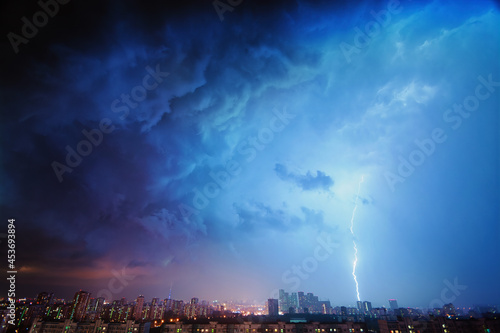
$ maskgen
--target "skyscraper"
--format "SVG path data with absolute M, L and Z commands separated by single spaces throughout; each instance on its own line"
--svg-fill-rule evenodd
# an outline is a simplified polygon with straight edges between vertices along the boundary
M 371 302 L 367 301 L 364 301 L 363 304 L 363 309 L 365 314 L 371 314 L 372 312 L 372 306 Z
M 81 321 L 84 317 L 85 316 L 90 297 L 90 293 L 83 291 L 80 290 L 79 292 L 75 293 L 73 304 L 71 308 L 70 320 L 71 319 L 77 321 Z
M 346 316 L 347 314 L 347 308 L 345 306 L 341 306 L 341 314 L 342 316 Z
M 87 307 L 87 316 L 86 318 L 91 321 L 94 321 L 100 317 L 103 308 L 104 302 L 105 301 L 104 297 L 101 297 L 97 298 L 90 298 Z
M 279 292 L 279 310 L 283 313 L 284 313 L 288 312 L 289 308 L 289 294 L 282 289 L 280 289 Z
M 288 305 L 293 308 L 296 309 L 299 307 L 298 300 L 298 296 L 296 292 L 292 292 L 289 297 Z
M 278 316 L 279 314 L 279 310 L 278 299 L 268 299 L 268 314 L 271 316 Z
M 144 302 L 144 297 L 145 296 L 141 295 L 136 299 L 136 303 L 134 311 L 134 319 L 137 320 L 142 320 L 143 318 L 142 314 L 143 310 Z
M 357 301 L 357 308 L 360 314 L 361 312 L 361 314 L 364 313 L 363 304 L 363 302 L 361 301 Z
M 198 298 L 191 298 L 190 303 L 185 305 L 184 310 L 184 314 L 189 318 L 194 318 L 199 315 L 200 306 Z
M 149 314 L 149 320 L 152 320 L 159 319 L 159 309 L 158 311 L 159 305 L 159 298 L 153 298 L 151 304 Z
M 302 308 L 307 306 L 306 301 L 306 299 L 304 293 L 305 292 L 299 291 L 298 294 L 299 307 Z
M 389 299 L 389 303 L 391 310 L 395 311 L 396 310 L 399 308 L 398 304 L 396 299 Z
M 183 312 L 184 308 L 184 301 L 180 300 L 173 300 L 172 303 L 172 311 L 173 311 L 175 315 L 179 315 Z

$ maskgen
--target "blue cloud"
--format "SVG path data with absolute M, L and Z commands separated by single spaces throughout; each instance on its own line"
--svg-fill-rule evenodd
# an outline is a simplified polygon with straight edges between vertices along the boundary
M 321 190 L 328 191 L 334 184 L 334 182 L 329 175 L 328 177 L 324 172 L 318 170 L 315 176 L 309 171 L 304 175 L 297 174 L 292 172 L 288 172 L 286 166 L 277 162 L 274 169 L 279 178 L 285 181 L 288 181 L 293 183 L 305 191 Z

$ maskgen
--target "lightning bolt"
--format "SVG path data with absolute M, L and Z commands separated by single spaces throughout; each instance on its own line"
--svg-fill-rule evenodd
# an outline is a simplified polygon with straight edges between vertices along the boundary
M 358 189 L 355 201 L 355 206 L 352 213 L 350 231 L 353 237 L 353 241 L 354 255 L 355 258 L 353 262 L 353 267 L 352 274 L 355 282 L 356 288 L 357 300 L 360 301 L 359 288 L 358 282 L 357 279 L 355 272 L 356 272 L 356 267 L 358 259 L 357 254 L 358 250 L 357 249 L 356 243 L 354 239 L 354 234 L 353 229 L 355 213 L 357 208 L 358 201 L 361 185 L 361 184 L 364 180 L 364 176 L 361 176 L 361 177 L 360 181 L 358 185 Z

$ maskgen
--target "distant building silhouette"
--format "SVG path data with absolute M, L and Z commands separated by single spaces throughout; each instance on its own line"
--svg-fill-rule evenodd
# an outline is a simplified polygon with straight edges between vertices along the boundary
M 446 303 L 443 307 L 444 314 L 448 316 L 452 316 L 456 315 L 456 310 L 453 304 L 451 303 L 447 304 Z
M 279 292 L 278 300 L 279 302 L 279 311 L 281 311 L 283 313 L 287 312 L 288 308 L 289 308 L 288 301 L 288 293 L 286 292 L 282 289 L 280 289 Z
M 275 316 L 279 315 L 279 308 L 278 299 L 268 299 L 268 314 L 271 316 Z
M 363 306 L 363 302 L 361 301 L 357 301 L 357 306 L 359 313 L 364 313 Z
M 372 306 L 371 302 L 367 301 L 364 301 L 363 304 L 364 313 L 367 314 L 371 314 L 372 312 Z
M 391 310 L 395 311 L 396 310 L 399 308 L 398 304 L 396 299 L 389 299 L 389 303 Z
M 54 295 L 53 293 L 42 292 L 37 295 L 36 304 L 46 306 L 52 303 L 52 302 Z
M 285 290 L 281 289 L 279 291 L 279 298 L 278 296 L 279 304 L 279 311 L 282 313 L 291 313 L 290 310 L 292 307 L 294 313 L 299 307 L 299 298 L 296 292 L 289 293 L 284 291 Z

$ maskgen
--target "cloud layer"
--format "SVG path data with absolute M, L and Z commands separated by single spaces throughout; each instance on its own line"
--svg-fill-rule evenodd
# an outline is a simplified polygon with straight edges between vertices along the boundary
M 154 1 L 147 7 L 130 1 L 110 4 L 70 2 L 16 54 L 4 39 L 2 72 L 2 185 L 0 207 L 6 218 L 16 217 L 20 267 L 24 271 L 18 292 L 29 297 L 46 288 L 69 296 L 76 289 L 85 288 L 96 294 L 122 268 L 135 277 L 122 292 L 123 296 L 165 297 L 172 281 L 178 297 L 266 299 L 274 288 L 290 288 L 281 274 L 313 253 L 319 235 L 325 232 L 340 244 L 332 256 L 300 284 L 300 288 L 334 299 L 334 304 L 348 304 L 355 299 L 351 274 L 352 253 L 349 223 L 361 175 L 365 176 L 354 227 L 359 249 L 358 277 L 362 296 L 382 305 L 389 296 L 404 300 L 401 304 L 425 306 L 441 292 L 443 279 L 458 276 L 471 290 L 457 302 L 464 304 L 498 299 L 499 293 L 485 288 L 500 278 L 498 267 L 485 277 L 471 273 L 491 264 L 498 253 L 499 183 L 498 109 L 500 88 L 493 86 L 488 98 L 455 129 L 442 118 L 447 109 L 473 95 L 480 75 L 499 81 L 499 11 L 494 2 L 398 2 L 398 10 L 376 36 L 346 59 L 340 44 L 356 45 L 356 34 L 376 19 L 372 15 L 389 9 L 390 2 L 244 2 L 225 14 L 222 22 L 210 2 L 174 4 Z M 408 160 L 420 141 L 431 138 L 436 127 L 447 137 L 403 182 L 396 182 L 393 193 L 384 175 L 388 172 L 398 175 L 401 158 Z M 30 16 L 37 7 L 8 8 L 14 17 Z M 402 252 L 427 266 L 400 266 Z M 20 33 L 22 21 L 10 18 L 5 29 Z M 454 254 L 445 268 L 437 254 L 445 250 Z M 52 163 L 67 166 L 59 180 Z M 463 263 L 477 257 L 484 258 L 468 266 Z

